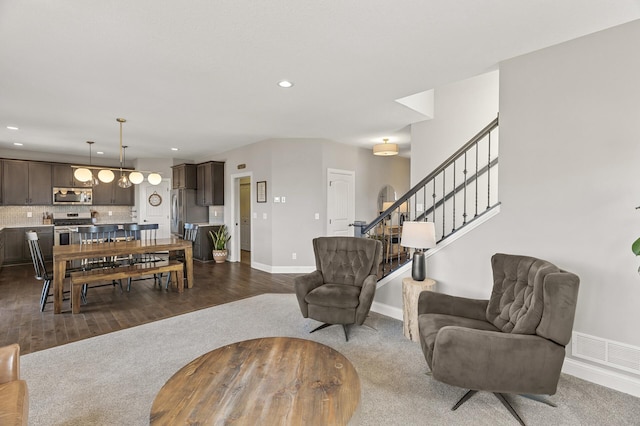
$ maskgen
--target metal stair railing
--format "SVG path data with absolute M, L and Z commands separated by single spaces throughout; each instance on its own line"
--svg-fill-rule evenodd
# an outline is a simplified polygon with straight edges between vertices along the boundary
M 411 260 L 407 250 L 400 245 L 402 223 L 407 220 L 416 221 L 433 221 L 436 228 L 436 241 L 439 242 L 456 232 L 499 204 L 497 191 L 498 159 L 498 116 L 496 118 L 417 184 L 402 196 L 370 223 L 361 227 L 361 234 L 366 237 L 380 239 L 383 243 L 383 261 L 379 278 L 386 276 Z

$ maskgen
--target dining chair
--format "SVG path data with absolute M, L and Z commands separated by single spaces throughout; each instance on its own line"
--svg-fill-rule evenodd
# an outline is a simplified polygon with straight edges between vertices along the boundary
M 40 311 L 43 312 L 48 299 L 52 295 L 50 292 L 51 283 L 53 279 L 53 275 L 48 272 L 46 266 L 39 242 L 38 234 L 34 231 L 26 231 L 26 236 L 35 272 L 35 278 L 43 282 L 40 300 Z M 67 277 L 71 271 L 67 271 L 66 275 Z M 63 293 L 70 294 L 68 290 Z
M 152 223 L 139 224 L 131 223 L 123 225 L 124 235 L 126 240 L 139 240 L 145 242 L 155 242 L 157 239 L 157 233 L 159 228 L 159 224 L 150 224 Z M 128 258 L 130 264 L 141 263 L 153 263 L 165 260 L 160 256 L 167 253 L 152 252 L 133 255 Z M 154 287 L 157 282 L 161 286 L 162 273 L 158 274 L 153 274 L 154 282 Z M 130 291 L 132 281 L 136 281 L 148 279 L 148 278 L 143 277 L 138 279 L 128 278 L 127 291 Z
M 184 228 L 183 239 L 190 241 L 193 245 L 195 242 L 197 237 L 199 225 L 191 223 L 185 223 Z M 177 254 L 172 259 L 180 261 L 184 263 L 185 261 L 184 254 L 181 252 Z M 165 288 L 168 289 L 170 282 L 170 275 L 168 280 L 167 280 Z M 183 271 L 186 280 L 186 266 Z
M 91 225 L 93 226 L 78 227 L 79 240 L 81 245 L 96 244 L 105 244 L 117 242 L 119 229 L 118 225 Z M 89 258 L 81 260 L 81 270 L 89 270 L 99 268 L 113 268 L 119 266 L 115 256 L 101 256 L 99 257 Z M 119 282 L 112 281 L 110 284 L 103 284 L 92 287 L 99 287 L 109 285 L 119 285 L 121 292 L 124 290 L 120 279 Z M 88 285 L 84 284 L 82 292 L 83 303 L 86 303 L 86 297 Z

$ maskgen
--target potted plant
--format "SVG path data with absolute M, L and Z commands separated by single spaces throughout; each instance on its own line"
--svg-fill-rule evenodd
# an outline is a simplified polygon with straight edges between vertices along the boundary
M 208 231 L 213 243 L 213 248 L 212 252 L 214 261 L 217 263 L 222 263 L 226 261 L 228 254 L 227 247 L 227 243 L 231 237 L 228 232 L 226 225 L 221 225 L 216 232 Z

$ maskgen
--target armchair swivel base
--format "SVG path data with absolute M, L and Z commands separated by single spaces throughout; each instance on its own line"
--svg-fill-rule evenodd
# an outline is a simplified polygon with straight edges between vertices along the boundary
M 316 331 L 326 328 L 333 325 L 337 325 L 338 324 L 333 324 L 325 323 L 321 325 L 310 331 L 310 334 L 315 332 Z M 345 339 L 348 343 L 349 338 L 348 337 L 348 325 L 346 324 L 342 324 L 343 329 L 345 337 Z

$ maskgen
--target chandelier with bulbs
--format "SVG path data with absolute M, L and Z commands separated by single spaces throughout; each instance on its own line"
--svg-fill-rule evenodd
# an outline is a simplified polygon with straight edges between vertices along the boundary
M 108 183 L 112 182 L 115 178 L 115 171 L 121 173 L 117 183 L 121 188 L 128 188 L 135 184 L 139 184 L 144 181 L 144 177 L 143 173 L 149 173 L 147 177 L 148 182 L 153 185 L 161 184 L 162 178 L 158 172 L 137 171 L 135 170 L 131 171 L 123 169 L 125 161 L 125 151 L 128 146 L 123 146 L 122 126 L 127 120 L 123 118 L 118 118 L 115 120 L 119 123 L 120 131 L 120 140 L 119 144 L 120 164 L 120 168 L 98 167 L 91 166 L 91 147 L 94 142 L 87 141 L 90 147 L 90 166 L 70 166 L 74 169 L 74 177 L 85 186 L 97 186 L 99 182 Z M 99 170 L 97 174 L 97 178 L 94 177 L 92 170 Z

